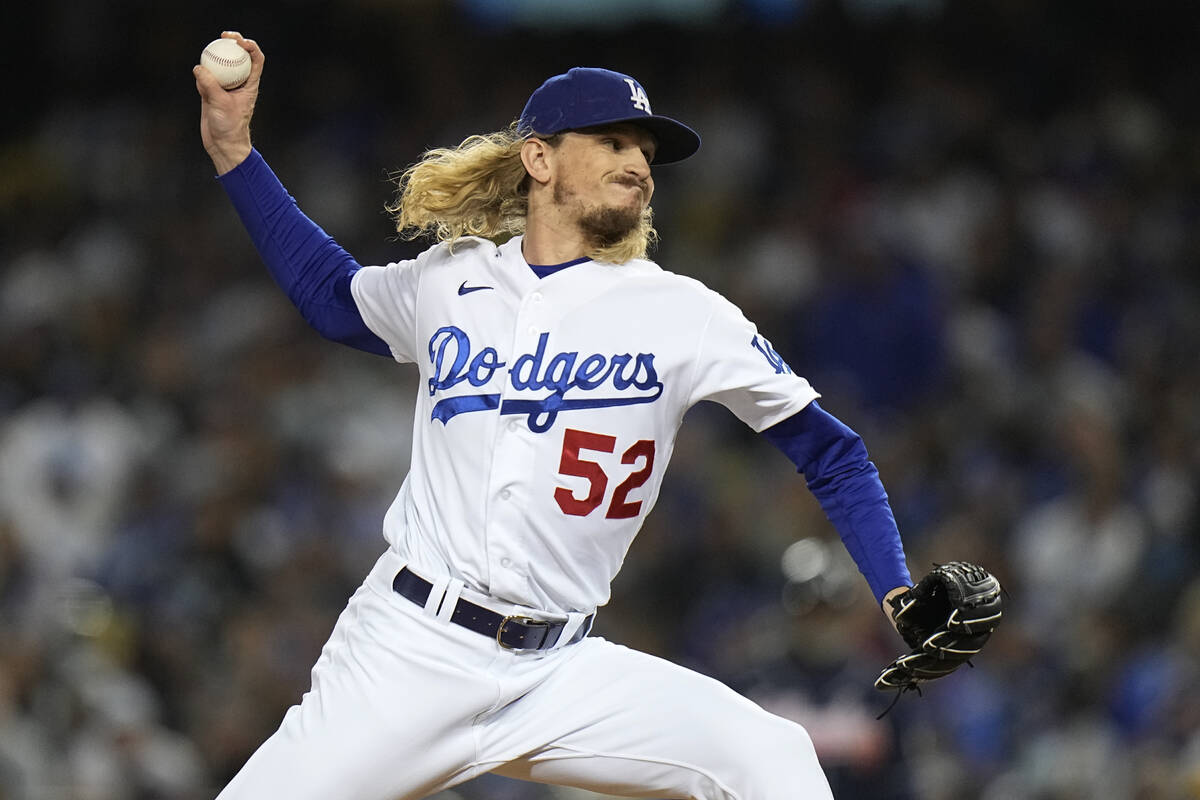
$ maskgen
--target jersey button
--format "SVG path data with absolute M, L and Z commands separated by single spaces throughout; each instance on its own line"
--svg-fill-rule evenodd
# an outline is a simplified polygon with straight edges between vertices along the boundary
M 511 567 L 512 562 L 510 558 L 503 557 L 500 562 L 502 566 L 506 568 Z
M 519 428 L 519 424 L 515 421 L 510 421 L 507 426 L 508 431 L 512 432 L 516 432 Z
M 543 301 L 543 296 L 540 292 L 536 292 L 531 295 L 531 301 L 535 303 L 539 303 Z
M 529 335 L 536 335 L 538 334 L 538 330 L 536 326 L 529 326 L 528 331 Z
M 505 489 L 500 492 L 500 498 L 504 500 L 508 500 L 511 496 L 511 491 Z

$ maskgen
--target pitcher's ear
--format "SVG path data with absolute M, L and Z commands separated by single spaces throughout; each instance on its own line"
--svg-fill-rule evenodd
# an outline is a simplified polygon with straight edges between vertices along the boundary
M 527 172 L 532 180 L 540 184 L 546 184 L 552 176 L 553 148 L 544 140 L 535 137 L 531 137 L 523 143 L 521 150 L 521 158 Z

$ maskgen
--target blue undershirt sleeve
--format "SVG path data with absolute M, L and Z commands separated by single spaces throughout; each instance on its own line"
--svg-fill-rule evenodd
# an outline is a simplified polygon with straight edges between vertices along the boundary
M 297 307 L 306 321 L 324 337 L 370 353 L 391 356 L 389 346 L 367 327 L 351 294 L 350 281 L 360 265 L 326 233 L 303 213 L 256 149 L 242 163 L 219 178 L 272 277 Z
M 763 435 L 786 455 L 806 478 L 807 485 L 838 532 L 847 549 L 870 586 L 877 602 L 881 603 L 887 592 L 899 586 L 912 585 L 899 533 L 887 495 L 860 436 L 813 401 L 798 413 L 763 431 Z

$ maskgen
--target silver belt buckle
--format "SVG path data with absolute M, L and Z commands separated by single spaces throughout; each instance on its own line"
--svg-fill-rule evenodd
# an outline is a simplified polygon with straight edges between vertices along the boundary
M 507 625 L 511 622 L 527 626 L 539 626 L 543 628 L 550 628 L 550 623 L 532 618 L 516 615 L 504 617 L 497 629 L 496 638 L 497 644 L 503 648 L 509 650 L 514 650 L 537 649 L 535 648 L 514 647 L 508 645 L 502 641 L 502 637 Z

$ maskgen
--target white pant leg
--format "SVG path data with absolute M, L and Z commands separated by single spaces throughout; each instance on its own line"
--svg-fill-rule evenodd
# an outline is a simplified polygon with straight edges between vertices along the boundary
M 716 681 L 676 664 L 593 637 L 575 645 L 547 679 L 522 699 L 486 719 L 482 738 L 484 752 L 525 754 L 493 769 L 498 774 L 540 782 L 567 785 L 615 795 L 706 800 L 821 800 L 833 797 L 807 732 L 801 726 L 770 713 Z
M 495 707 L 498 685 L 488 672 L 497 649 L 486 637 L 426 616 L 422 609 L 392 592 L 388 583 L 396 568 L 383 560 L 343 611 L 312 673 L 312 688 L 285 716 L 278 730 L 259 748 L 219 796 L 219 800 L 260 800 L 277 797 L 292 800 L 396 800 L 419 798 L 479 774 L 472 725 L 476 716 Z

